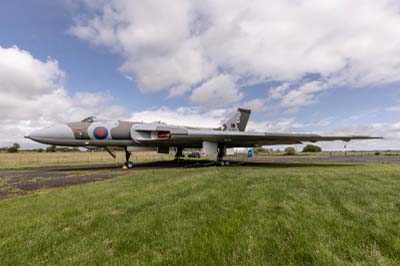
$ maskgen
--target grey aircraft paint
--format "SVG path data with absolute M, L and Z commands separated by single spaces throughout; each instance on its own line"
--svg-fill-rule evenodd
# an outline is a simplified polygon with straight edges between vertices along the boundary
M 200 128 L 172 125 L 160 122 L 146 123 L 142 123 L 126 121 L 120 121 L 100 120 L 93 117 L 89 117 L 79 122 L 74 122 L 53 126 L 48 128 L 33 132 L 27 137 L 35 141 L 46 144 L 64 146 L 75 146 L 90 147 L 97 146 L 101 147 L 118 146 L 126 147 L 127 153 L 127 162 L 129 158 L 127 150 L 132 150 L 132 147 L 148 149 L 151 147 L 158 148 L 160 153 L 167 151 L 169 147 L 176 147 L 178 151 L 176 156 L 179 156 L 183 148 L 201 148 L 208 147 L 206 153 L 211 154 L 218 153 L 218 160 L 223 157 L 225 149 L 231 147 L 256 147 L 266 145 L 291 144 L 299 144 L 305 142 L 330 141 L 338 140 L 347 141 L 354 139 L 377 139 L 376 137 L 362 136 L 321 136 L 313 134 L 292 134 L 249 132 L 245 131 L 251 112 L 250 110 L 240 108 L 218 128 Z M 215 152 L 211 150 L 215 148 Z

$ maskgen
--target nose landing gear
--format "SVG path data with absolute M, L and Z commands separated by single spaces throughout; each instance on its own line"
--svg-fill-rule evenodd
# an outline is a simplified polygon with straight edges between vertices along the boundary
M 125 149 L 125 154 L 126 162 L 124 164 L 124 168 L 128 169 L 133 168 L 134 165 L 133 162 L 130 161 L 131 151 L 130 152 L 126 146 Z M 115 162 L 115 166 L 117 166 L 117 163 L 116 156 L 108 147 L 104 147 L 105 150 L 114 158 Z

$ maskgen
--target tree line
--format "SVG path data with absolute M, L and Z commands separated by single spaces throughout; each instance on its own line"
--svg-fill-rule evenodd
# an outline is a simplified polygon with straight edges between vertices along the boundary
M 40 148 L 27 150 L 25 151 L 44 152 L 73 152 L 80 151 L 79 148 L 75 147 L 71 148 L 67 147 L 59 147 L 52 145 L 45 148 Z M 18 153 L 19 152 L 21 147 L 19 143 L 15 143 L 11 146 L 7 147 L 0 147 L 0 152 L 14 153 Z

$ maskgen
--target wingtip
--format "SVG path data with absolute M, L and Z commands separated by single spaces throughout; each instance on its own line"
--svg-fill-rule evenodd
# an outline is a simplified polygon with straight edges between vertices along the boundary
M 250 113 L 249 114 L 251 113 L 251 109 L 239 107 L 238 110 L 240 112 Z
M 372 136 L 368 136 L 370 137 L 367 137 L 367 139 L 385 139 L 382 137 Z
M 360 135 L 356 135 L 351 137 L 354 137 L 352 138 L 359 139 L 384 139 L 383 137 L 377 136 L 372 136 Z

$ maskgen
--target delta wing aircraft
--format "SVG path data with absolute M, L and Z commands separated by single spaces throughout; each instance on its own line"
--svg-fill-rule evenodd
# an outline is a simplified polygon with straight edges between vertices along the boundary
M 117 146 L 125 148 L 126 160 L 125 165 L 129 168 L 133 167 L 130 157 L 133 151 L 156 150 L 160 153 L 168 153 L 171 147 L 175 148 L 177 160 L 184 155 L 182 153 L 184 148 L 201 148 L 204 153 L 209 156 L 215 156 L 220 164 L 224 165 L 223 158 L 227 148 L 240 147 L 259 147 L 265 145 L 292 144 L 300 144 L 304 142 L 333 141 L 337 140 L 346 141 L 357 139 L 378 139 L 377 137 L 361 136 L 323 136 L 312 134 L 293 134 L 250 132 L 245 131 L 251 112 L 247 109 L 240 108 L 218 128 L 205 128 L 171 125 L 161 122 L 154 122 L 150 123 L 113 120 L 105 120 L 88 117 L 81 121 L 55 125 L 47 128 L 32 132 L 27 138 L 40 143 L 61 146 L 98 147 L 102 147 L 106 150 L 115 158 L 115 156 L 109 148 Z

